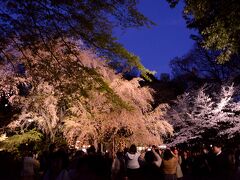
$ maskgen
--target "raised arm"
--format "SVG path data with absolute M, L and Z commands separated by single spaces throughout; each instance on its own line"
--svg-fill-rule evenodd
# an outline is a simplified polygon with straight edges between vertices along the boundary
M 158 167 L 160 167 L 162 162 L 162 159 L 158 153 L 156 152 L 154 148 L 153 147 L 152 151 L 156 159 L 156 161 L 152 162 Z

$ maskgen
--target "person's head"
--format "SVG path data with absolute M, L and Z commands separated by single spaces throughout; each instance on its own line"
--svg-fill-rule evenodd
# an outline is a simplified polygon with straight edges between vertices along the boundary
M 203 154 L 208 154 L 209 151 L 205 146 L 202 150 Z
M 187 151 L 183 151 L 183 155 L 184 157 L 188 157 L 188 152 Z
M 155 157 L 153 152 L 151 151 L 147 151 L 145 154 L 144 158 L 147 164 L 148 162 L 149 164 L 153 162 Z
M 55 151 L 56 149 L 56 145 L 54 144 L 50 144 L 49 148 L 49 152 L 51 152 L 51 153 Z
M 237 150 L 240 150 L 240 144 L 237 145 Z
M 78 158 L 84 157 L 85 153 L 83 152 L 85 151 L 79 150 L 77 152 L 76 150 L 75 157 Z
M 163 158 L 164 160 L 168 160 L 174 157 L 173 156 L 173 155 L 170 149 L 166 149 L 163 154 Z
M 160 155 L 164 154 L 163 153 L 163 150 L 162 149 L 158 149 L 159 156 Z
M 96 149 L 95 149 L 94 145 L 91 145 L 87 150 L 88 155 L 92 155 L 96 153 Z
M 124 156 L 122 151 L 118 151 L 116 154 L 116 156 L 118 159 L 122 159 L 123 157 Z
M 135 154 L 137 152 L 137 148 L 135 144 L 132 144 L 129 149 L 129 153 L 131 154 Z
M 219 143 L 214 143 L 212 147 L 212 150 L 214 154 L 219 154 L 217 153 L 221 152 L 222 148 L 222 145 Z
M 125 155 L 128 151 L 129 153 L 129 148 L 127 147 L 125 147 L 123 151 L 123 152 Z
M 172 152 L 176 155 L 178 155 L 178 149 L 176 147 L 172 147 L 170 148 Z
M 159 154 L 160 154 L 159 149 L 156 145 L 153 145 L 152 147 L 152 151 L 153 150 Z
M 25 156 L 29 157 L 33 157 L 33 155 L 32 151 L 27 151 L 23 154 L 25 154 Z
M 152 145 L 152 149 L 157 149 L 157 146 L 156 145 Z
M 68 155 L 66 154 L 67 153 L 61 150 L 57 150 L 59 151 L 54 152 L 52 156 L 51 157 L 50 167 L 52 171 L 58 172 L 65 168 L 67 168 L 68 164 Z

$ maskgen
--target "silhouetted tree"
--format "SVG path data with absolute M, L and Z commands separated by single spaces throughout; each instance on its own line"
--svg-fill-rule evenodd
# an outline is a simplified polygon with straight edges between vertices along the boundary
M 200 79 L 207 81 L 212 80 L 210 81 L 214 81 L 221 82 L 231 80 L 239 75 L 240 71 L 239 57 L 234 55 L 230 61 L 223 64 L 219 64 L 216 59 L 218 54 L 218 53 L 208 50 L 205 49 L 197 45 L 195 45 L 193 49 L 183 57 L 177 57 L 172 60 L 171 59 L 170 65 L 174 78 L 180 78 L 184 80 L 185 82 L 192 81 Z
M 204 47 L 208 49 L 214 50 L 219 52 L 217 59 L 221 64 L 229 60 L 230 60 L 231 56 L 240 52 L 240 47 L 239 43 L 240 39 L 239 33 L 240 33 L 239 27 L 240 21 L 240 14 L 239 16 L 240 6 L 238 0 L 228 0 L 230 1 L 222 0 L 197 0 L 199 1 L 191 0 L 182 0 L 185 4 L 183 15 L 186 20 L 187 26 L 191 28 L 197 29 L 200 35 L 200 36 L 194 34 L 193 38 L 199 41 L 202 45 Z M 171 7 L 175 7 L 175 5 L 181 0 L 166 0 L 170 3 Z

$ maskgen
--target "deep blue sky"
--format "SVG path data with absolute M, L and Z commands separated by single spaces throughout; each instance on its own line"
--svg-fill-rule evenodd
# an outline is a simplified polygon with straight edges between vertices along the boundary
M 124 32 L 117 31 L 116 33 L 120 43 L 121 43 L 131 52 L 140 57 L 143 65 L 148 69 L 157 71 L 157 78 L 162 73 L 170 73 L 169 61 L 177 56 L 181 56 L 187 53 L 191 48 L 194 42 L 190 39 L 190 35 L 192 31 L 186 28 L 185 20 L 182 17 L 182 3 L 173 9 L 170 8 L 168 3 L 164 0 L 141 0 L 139 6 L 139 10 L 145 15 L 155 22 L 157 25 L 152 27 L 151 29 L 145 28 L 129 29 Z

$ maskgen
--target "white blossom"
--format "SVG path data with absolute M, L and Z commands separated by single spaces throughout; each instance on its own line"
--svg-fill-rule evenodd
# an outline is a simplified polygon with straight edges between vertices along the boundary
M 239 118 L 240 102 L 238 101 L 234 101 L 235 96 L 239 95 L 239 91 L 234 91 L 235 88 L 233 84 L 231 85 L 222 85 L 221 89 L 219 90 L 214 86 L 215 92 L 209 91 L 208 84 L 199 89 L 186 93 L 179 97 L 175 103 L 170 109 L 166 116 L 175 129 L 175 135 L 173 139 L 172 144 L 186 143 L 194 143 L 192 144 L 200 143 L 203 141 L 209 141 L 220 138 L 223 141 L 227 139 L 233 138 L 240 133 L 240 124 L 240 116 Z

